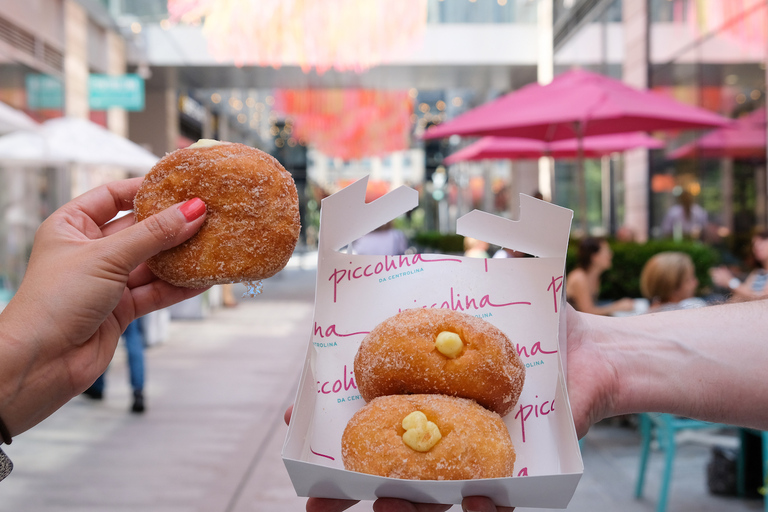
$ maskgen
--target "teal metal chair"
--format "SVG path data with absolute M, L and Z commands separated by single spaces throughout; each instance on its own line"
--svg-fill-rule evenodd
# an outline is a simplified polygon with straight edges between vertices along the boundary
M 759 432 L 749 430 L 754 433 L 760 433 L 762 444 L 762 478 L 763 484 L 759 491 L 763 496 L 764 511 L 768 512 L 768 432 L 765 431 Z M 745 478 L 746 461 L 744 452 L 740 449 L 737 464 L 737 490 L 738 496 L 742 497 L 746 495 Z M 748 429 L 741 429 L 740 434 L 742 446 L 744 446 L 744 440 Z
M 694 429 L 721 429 L 729 426 L 684 418 L 668 414 L 656 414 L 640 413 L 641 448 L 639 472 L 634 495 L 638 499 L 642 497 L 646 471 L 651 442 L 654 437 L 658 440 L 659 444 L 665 455 L 665 464 L 662 476 L 661 487 L 657 505 L 657 512 L 665 512 L 666 510 L 672 476 L 674 460 L 676 453 L 676 443 L 675 436 L 679 431 Z
M 762 430 L 761 434 L 762 442 L 762 465 L 763 469 L 762 473 L 763 481 L 763 486 L 760 490 L 761 494 L 763 495 L 764 511 L 768 512 L 768 432 Z

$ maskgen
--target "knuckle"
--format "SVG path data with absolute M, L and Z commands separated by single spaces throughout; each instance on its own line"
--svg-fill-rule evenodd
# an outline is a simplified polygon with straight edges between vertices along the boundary
M 155 239 L 163 244 L 167 243 L 174 239 L 176 234 L 176 230 L 171 222 L 163 216 L 159 215 L 154 215 L 144 220 L 145 225 L 147 230 Z
M 151 310 L 159 309 L 163 302 L 164 296 L 161 290 L 157 286 L 153 286 L 150 291 L 149 302 L 151 305 Z

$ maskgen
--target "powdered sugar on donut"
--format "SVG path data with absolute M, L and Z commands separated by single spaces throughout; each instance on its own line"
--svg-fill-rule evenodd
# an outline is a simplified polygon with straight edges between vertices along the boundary
M 297 192 L 291 175 L 270 155 L 242 144 L 224 143 L 173 151 L 159 161 L 146 177 L 134 201 L 138 221 L 177 203 L 198 197 L 206 203 L 207 217 L 199 232 L 186 242 L 148 260 L 149 268 L 163 279 L 179 286 L 198 288 L 231 282 L 254 281 L 271 277 L 286 265 L 295 247 L 300 230 Z
M 375 399 L 355 413 L 347 425 L 342 437 L 342 457 L 345 469 L 395 478 L 429 480 L 453 480 L 506 477 L 513 476 L 516 455 L 508 430 L 498 414 L 489 411 L 471 400 L 441 395 L 384 395 Z M 428 452 L 418 452 L 408 447 L 403 441 L 402 419 L 413 411 L 422 411 L 439 429 L 443 437 Z
M 425 393 L 438 393 L 472 399 L 503 416 L 513 409 L 522 391 L 525 375 L 525 369 L 512 343 L 504 333 L 490 323 L 467 314 L 444 309 L 414 309 L 404 311 L 386 320 L 374 328 L 360 344 L 354 363 L 356 381 L 361 394 L 366 401 L 382 395 Z M 445 357 L 434 346 L 435 339 L 442 330 L 457 333 L 465 343 L 464 353 L 454 359 Z

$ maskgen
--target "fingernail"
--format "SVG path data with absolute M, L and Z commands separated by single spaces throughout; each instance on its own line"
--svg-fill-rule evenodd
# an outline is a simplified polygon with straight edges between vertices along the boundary
M 187 201 L 178 208 L 184 216 L 187 222 L 190 222 L 198 218 L 206 212 L 206 205 L 201 199 L 197 198 L 192 199 Z

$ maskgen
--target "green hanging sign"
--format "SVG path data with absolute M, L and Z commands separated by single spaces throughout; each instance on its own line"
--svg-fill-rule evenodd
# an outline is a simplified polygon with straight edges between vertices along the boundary
M 140 111 L 144 109 L 145 101 L 145 92 L 144 81 L 138 74 L 111 75 L 100 74 L 91 74 L 88 81 L 89 99 L 89 108 L 96 111 L 116 107 L 132 111 Z M 64 104 L 63 82 L 55 76 L 40 74 L 27 74 L 26 79 L 27 105 L 30 110 L 57 109 L 62 109 Z

